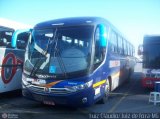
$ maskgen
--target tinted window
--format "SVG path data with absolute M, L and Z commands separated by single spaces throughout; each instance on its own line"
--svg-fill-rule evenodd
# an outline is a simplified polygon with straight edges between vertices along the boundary
M 2 47 L 6 47 L 10 48 L 11 46 L 11 41 L 13 33 L 13 31 L 0 31 L 0 46 Z
M 112 30 L 110 35 L 111 45 L 111 51 L 117 53 L 118 49 L 117 44 L 118 46 L 117 41 L 117 34 L 113 31 Z
M 82 71 L 85 75 L 86 74 L 90 66 L 92 39 L 93 33 L 93 27 L 91 26 L 71 26 L 69 27 L 55 27 L 48 29 L 34 29 L 32 33 L 32 39 L 29 41 L 27 49 L 28 55 L 26 59 L 26 60 L 30 61 L 24 64 L 24 66 L 26 70 L 30 70 L 31 71 L 33 67 L 30 66 L 35 66 L 37 69 L 37 74 L 43 74 L 41 73 L 52 74 L 62 77 L 66 75 L 64 74 L 71 75 L 67 77 L 72 77 L 72 73 L 75 76 L 79 76 Z
M 29 38 L 29 33 L 25 32 L 26 33 L 22 33 L 18 35 L 16 43 L 17 44 L 17 48 L 20 49 L 25 49 Z
M 128 49 L 126 40 L 123 40 L 124 46 L 124 54 L 127 55 L 128 53 Z
M 123 46 L 122 37 L 118 36 L 118 52 L 121 54 L 123 54 Z
M 144 46 L 144 50 L 143 54 L 144 52 L 143 56 L 144 60 L 143 58 L 144 62 L 144 67 L 147 68 L 160 68 L 160 64 L 159 66 L 160 62 L 160 47 L 159 46 L 160 44 L 145 44 Z

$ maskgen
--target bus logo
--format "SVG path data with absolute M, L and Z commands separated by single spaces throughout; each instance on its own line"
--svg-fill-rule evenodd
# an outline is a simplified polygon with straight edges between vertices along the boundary
M 18 64 L 18 65 L 23 63 L 21 60 L 17 59 L 15 55 L 12 53 L 8 53 L 4 58 L 2 62 L 2 68 L 1 73 L 3 82 L 6 84 L 8 84 L 12 79 L 16 73 L 17 67 L 16 65 Z
M 50 92 L 49 88 L 45 87 L 44 90 L 44 92 Z

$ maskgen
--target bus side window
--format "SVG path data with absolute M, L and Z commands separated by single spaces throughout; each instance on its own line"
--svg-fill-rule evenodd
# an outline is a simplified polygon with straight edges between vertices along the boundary
M 126 40 L 122 39 L 122 43 L 123 45 L 122 50 L 122 54 L 125 55 L 125 41 Z
M 95 53 L 94 62 L 95 64 L 101 62 L 102 61 L 102 57 L 100 55 L 100 36 L 99 38 L 100 34 L 100 30 L 101 29 L 97 28 L 95 34 Z
M 130 51 L 131 49 L 130 53 L 131 51 L 131 56 L 133 56 L 133 51 L 132 53 L 133 49 L 132 45 L 130 45 Z
M 129 44 L 130 56 L 132 56 L 132 48 L 131 44 Z
M 119 54 L 123 54 L 123 46 L 122 37 L 118 36 L 118 52 Z
M 117 40 L 117 36 L 116 32 L 112 31 L 111 32 L 111 38 L 110 36 L 111 42 L 111 51 L 115 53 L 119 52 L 118 51 L 117 43 L 118 45 Z
M 29 33 L 25 32 L 20 34 L 19 34 L 17 38 L 16 45 L 17 43 L 17 48 L 20 49 L 25 49 L 29 38 Z
M 98 64 L 102 62 L 105 56 L 106 50 L 107 37 L 106 39 L 105 34 L 107 34 L 107 32 L 105 26 L 103 26 L 99 25 L 96 29 L 95 34 L 95 53 L 94 60 L 94 64 Z
M 127 55 L 128 54 L 127 43 L 125 39 L 123 40 L 124 42 L 123 41 L 124 51 L 124 55 Z
M 11 48 L 11 42 L 12 32 L 8 31 L 3 31 L 5 32 L 1 32 L 0 35 L 0 46 L 8 48 Z
M 135 56 L 135 48 L 133 46 L 133 56 Z
M 127 52 L 128 50 L 127 55 L 130 55 L 129 46 L 129 42 L 127 42 Z

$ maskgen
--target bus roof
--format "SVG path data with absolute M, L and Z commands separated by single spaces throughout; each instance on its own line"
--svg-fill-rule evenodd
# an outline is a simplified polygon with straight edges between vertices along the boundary
M 98 17 L 73 17 L 69 18 L 64 18 L 52 20 L 39 23 L 35 26 L 35 28 L 38 27 L 48 27 L 59 26 L 63 26 L 61 25 L 66 26 L 81 25 L 85 25 L 98 23 L 98 22 L 110 24 L 108 21 L 102 18 Z
M 43 22 L 36 24 L 34 28 L 50 28 L 54 26 L 69 26 L 84 25 L 89 25 L 98 24 L 100 23 L 105 24 L 111 27 L 115 30 L 121 34 L 121 32 L 113 25 L 107 20 L 103 18 L 99 17 L 72 17 L 68 18 L 63 18 L 51 20 Z
M 63 18 L 51 20 L 43 22 L 36 24 L 34 28 L 50 28 L 56 26 L 69 26 L 84 25 L 94 25 L 101 24 L 99 23 L 105 24 L 112 28 L 113 29 L 123 37 L 126 39 L 126 37 L 112 24 L 107 20 L 103 18 L 99 17 L 71 17 L 69 18 Z M 129 40 L 128 42 L 130 43 Z
M 3 18 L 0 18 L 0 26 L 4 28 L 8 28 L 16 30 L 18 29 L 22 29 L 33 28 L 29 25 L 28 25 L 20 23 L 13 21 Z
M 147 44 L 156 43 L 160 43 L 160 35 L 145 35 L 143 40 L 143 44 Z

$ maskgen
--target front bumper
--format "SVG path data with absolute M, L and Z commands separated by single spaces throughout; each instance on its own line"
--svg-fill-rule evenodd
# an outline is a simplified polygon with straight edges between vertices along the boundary
M 76 92 L 65 94 L 57 94 L 41 92 L 32 91 L 24 85 L 23 84 L 22 92 L 23 96 L 32 100 L 38 101 L 43 103 L 46 104 L 47 104 L 46 102 L 48 102 L 48 104 L 54 105 L 64 105 L 74 107 L 84 107 L 89 106 L 95 103 L 94 96 L 94 89 L 92 88 L 90 88 Z
M 160 78 L 156 78 L 146 77 L 142 79 L 142 86 L 145 88 L 154 88 L 154 86 L 156 81 L 160 81 Z

